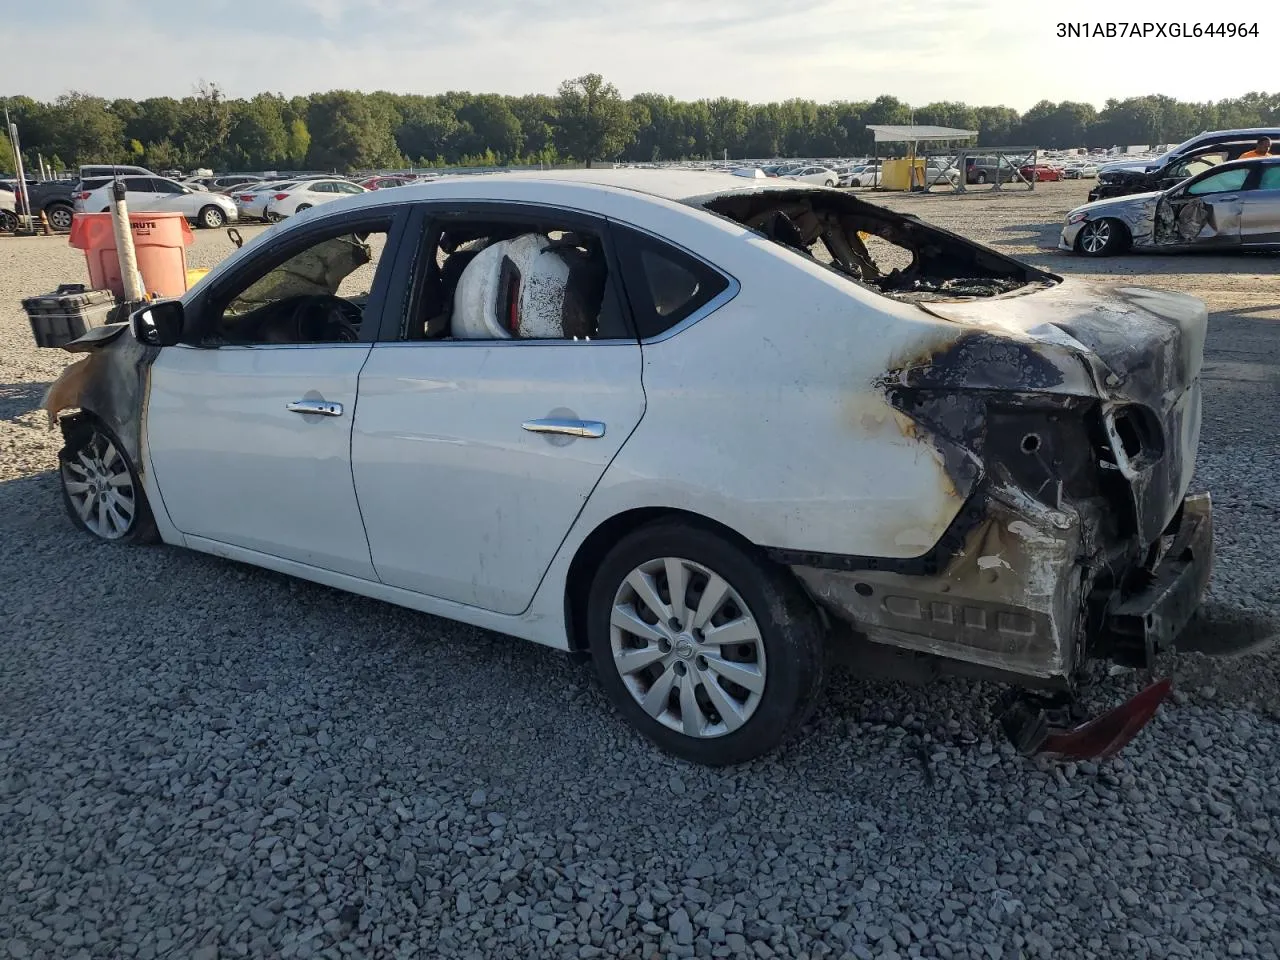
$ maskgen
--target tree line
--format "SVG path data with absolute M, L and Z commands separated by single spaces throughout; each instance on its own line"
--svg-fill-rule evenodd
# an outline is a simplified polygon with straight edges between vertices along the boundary
M 1089 103 L 1041 101 L 1022 114 L 1010 108 L 941 101 L 914 107 L 888 95 L 869 101 L 818 102 L 796 99 L 760 104 L 727 98 L 686 101 L 650 92 L 626 99 L 597 73 L 562 82 L 556 94 L 513 96 L 459 92 L 425 95 L 340 90 L 290 97 L 265 92 L 248 99 L 228 99 L 215 84 L 201 84 L 190 96 L 108 100 L 79 91 L 48 102 L 13 95 L 4 101 L 20 129 L 24 158 L 33 165 L 38 153 L 57 170 L 89 162 L 137 163 L 155 169 L 271 170 L 306 169 L 348 171 L 407 167 L 516 165 L 620 160 L 641 162 L 698 159 L 849 156 L 869 155 L 873 146 L 868 124 L 928 124 L 978 130 L 978 145 L 1036 145 L 1047 148 L 1172 144 L 1205 130 L 1280 124 L 1280 94 L 1254 93 L 1215 102 L 1191 103 L 1160 95 L 1108 100 L 1100 111 Z M 0 132 L 0 171 L 12 168 L 12 151 Z

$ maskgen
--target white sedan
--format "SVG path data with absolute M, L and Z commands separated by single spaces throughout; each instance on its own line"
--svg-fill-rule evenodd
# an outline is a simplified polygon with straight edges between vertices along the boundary
M 318 205 L 327 203 L 350 196 L 369 192 L 364 187 L 348 181 L 335 179 L 311 179 L 297 182 L 292 186 L 266 192 L 267 200 L 265 215 L 268 220 L 282 219 Z
M 250 184 L 228 194 L 237 205 L 241 218 L 266 219 L 266 208 L 274 199 L 273 193 L 281 193 L 296 186 L 297 180 Z
M 782 178 L 831 187 L 837 186 L 840 178 L 836 172 L 824 166 L 811 164 L 796 168 L 778 175 Z
M 1212 525 L 1207 496 L 1188 496 L 1198 433 L 1205 304 L 1189 296 L 1061 278 L 846 192 L 713 172 L 633 169 L 461 176 L 354 197 L 262 232 L 178 300 L 158 302 L 67 346 L 88 355 L 50 387 L 45 410 L 61 419 L 60 490 L 73 523 L 100 541 L 181 545 L 592 657 L 603 689 L 627 721 L 666 750 L 696 762 L 726 765 L 768 752 L 805 723 L 822 689 L 830 643 L 887 645 L 930 663 L 1071 691 L 1091 657 L 1140 664 L 1174 636 L 1194 610 L 1208 575 Z
M 121 177 L 126 189 L 126 202 L 131 212 L 180 212 L 200 227 L 217 228 L 239 218 L 239 209 L 229 197 L 201 190 L 193 190 L 175 181 L 155 176 L 148 177 L 128 175 Z M 106 212 L 110 209 L 113 181 L 110 176 L 82 180 L 74 196 L 74 208 L 76 212 L 93 213 Z

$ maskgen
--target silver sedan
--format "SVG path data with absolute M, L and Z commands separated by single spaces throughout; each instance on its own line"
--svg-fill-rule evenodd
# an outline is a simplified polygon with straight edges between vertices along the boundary
M 1088 203 L 1069 212 L 1062 228 L 1058 248 L 1088 256 L 1108 256 L 1129 250 L 1168 251 L 1191 249 L 1257 249 L 1280 248 L 1280 155 L 1229 162 L 1215 166 L 1164 191 L 1131 195 Z

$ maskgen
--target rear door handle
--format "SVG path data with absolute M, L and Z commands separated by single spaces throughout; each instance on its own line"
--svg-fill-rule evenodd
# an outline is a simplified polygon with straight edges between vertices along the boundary
M 320 400 L 301 400 L 288 403 L 285 408 L 290 412 L 333 417 L 337 417 L 343 415 L 343 408 L 340 403 Z
M 557 434 L 583 438 L 601 438 L 605 436 L 606 424 L 598 421 L 550 418 L 527 420 L 522 425 L 524 430 L 536 433 Z

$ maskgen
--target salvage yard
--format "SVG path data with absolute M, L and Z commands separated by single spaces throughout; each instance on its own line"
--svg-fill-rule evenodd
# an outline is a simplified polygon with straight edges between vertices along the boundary
M 22 957 L 645 957 L 1280 957 L 1280 653 L 1257 641 L 1236 658 L 1163 657 L 1176 696 L 1117 760 L 1062 765 L 1019 759 L 991 722 L 998 686 L 951 679 L 924 688 L 838 669 L 807 735 L 772 758 L 725 771 L 690 766 L 659 753 L 616 716 L 587 667 L 552 650 L 173 547 L 110 548 L 77 533 L 64 513 L 54 468 L 60 437 L 39 408 L 45 390 L 72 355 L 34 347 L 20 300 L 84 278 L 83 256 L 62 237 L 0 238 L 0 532 L 8 575 L 0 619 L 0 956 Z M 1280 631 L 1280 255 L 1080 258 L 1055 251 L 1062 215 L 1085 200 L 1089 181 L 1064 181 L 991 193 L 867 196 L 1055 272 L 1168 288 L 1201 296 L 1212 311 L 1204 366 L 1205 408 L 1196 482 L 1214 495 L 1217 559 L 1208 601 L 1189 643 L 1242 647 Z M 188 265 L 210 267 L 234 250 L 224 231 L 197 230 Z M 1114 676 L 1096 694 L 1104 704 L 1134 692 L 1148 677 Z

